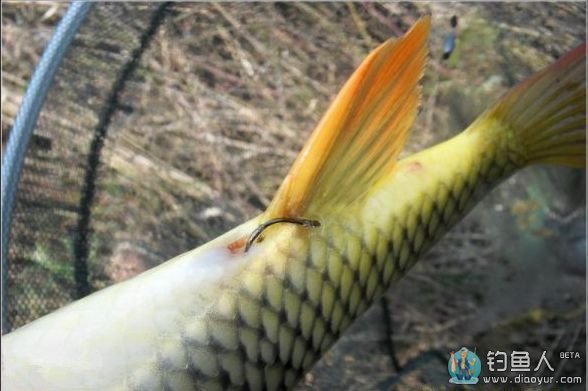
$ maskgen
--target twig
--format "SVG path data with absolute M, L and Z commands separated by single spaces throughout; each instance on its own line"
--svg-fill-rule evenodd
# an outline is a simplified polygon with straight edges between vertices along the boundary
M 352 18 L 359 32 L 362 36 L 362 38 L 365 42 L 368 48 L 371 48 L 375 46 L 371 37 L 368 32 L 364 22 L 359 15 L 356 8 L 355 4 L 350 2 L 346 2 L 347 6 L 350 12 Z

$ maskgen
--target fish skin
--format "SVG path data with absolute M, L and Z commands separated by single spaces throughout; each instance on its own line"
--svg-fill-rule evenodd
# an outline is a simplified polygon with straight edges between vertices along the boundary
M 457 138 L 435 150 L 429 150 L 400 162 L 395 180 L 367 203 L 362 212 L 364 218 L 349 217 L 323 221 L 321 228 L 310 230 L 291 225 L 277 227 L 273 240 L 256 244 L 245 262 L 249 267 L 236 269 L 232 279 L 223 278 L 223 288 L 214 288 L 198 300 L 202 287 L 193 283 L 193 290 L 169 292 L 169 300 L 155 300 L 136 296 L 132 292 L 160 292 L 157 280 L 165 278 L 157 269 L 173 269 L 176 263 L 201 262 L 206 249 L 190 253 L 118 286 L 97 293 L 66 308 L 70 314 L 82 308 L 110 308 L 110 314 L 123 312 L 111 303 L 118 302 L 123 309 L 139 312 L 136 319 L 154 319 L 167 314 L 166 307 L 171 306 L 180 309 L 176 322 L 163 321 L 162 325 L 127 322 L 135 314 L 126 312 L 117 322 L 106 313 L 102 326 L 109 331 L 115 324 L 126 329 L 143 329 L 139 335 L 122 331 L 121 338 L 113 339 L 110 333 L 94 334 L 91 356 L 107 358 L 125 354 L 125 346 L 135 338 L 152 339 L 150 351 L 136 369 L 129 372 L 121 371 L 108 382 L 98 374 L 112 367 L 91 366 L 87 375 L 101 382 L 89 384 L 87 389 L 117 389 L 122 382 L 124 389 L 227 389 L 249 385 L 250 389 L 288 389 L 328 350 L 350 324 L 387 290 L 388 286 L 407 272 L 421 255 L 429 248 L 495 183 L 513 171 L 516 167 L 506 159 L 501 166 L 491 153 L 481 155 L 468 166 L 478 169 L 463 171 L 449 165 L 440 180 L 423 182 L 420 178 L 437 169 L 437 153 L 445 153 L 444 148 L 454 151 L 459 142 L 464 163 L 477 157 L 467 152 L 467 146 L 474 140 Z M 35 355 L 39 365 L 55 366 L 60 340 L 43 341 L 44 331 L 62 327 L 60 311 L 34 322 L 39 353 Z M 4 357 L 18 357 L 19 335 L 32 340 L 25 327 L 2 338 Z M 100 327 L 91 316 L 73 322 L 71 332 L 83 339 L 85 330 L 95 330 Z M 42 384 L 65 390 L 81 389 L 80 379 L 76 376 L 69 387 L 64 387 L 69 379 L 59 379 L 56 384 L 31 382 L 31 386 Z M 74 364 L 79 355 L 66 349 L 63 365 Z M 394 199 L 397 208 L 381 215 L 389 198 Z M 198 308 L 211 299 L 210 311 L 193 312 L 187 308 Z M 188 303 L 178 303 L 176 297 L 193 298 Z M 20 379 L 34 380 L 34 373 L 29 372 Z M 131 295 L 129 302 L 124 302 L 123 294 Z M 235 230 L 249 232 L 251 228 L 239 228 Z M 10 362 L 5 362 L 6 370 L 10 371 Z
M 268 218 L 267 212 L 212 241 L 121 284 L 102 290 L 2 337 L 3 386 L 10 390 L 156 390 L 291 389 L 301 377 L 341 335 L 350 324 L 414 265 L 419 258 L 454 225 L 494 186 L 535 159 L 525 143 L 534 143 L 529 132 L 520 138 L 520 131 L 504 120 L 504 106 L 483 115 L 463 132 L 449 140 L 399 161 L 385 180 L 377 181 L 366 196 L 334 212 L 318 216 L 321 227 L 307 228 L 291 224 L 277 224 L 264 231 L 264 241 L 255 243 L 247 253 L 230 245 L 240 241 Z M 546 157 L 546 135 L 539 133 L 540 158 L 565 163 L 566 159 Z M 565 128 L 566 139 L 574 142 L 572 152 L 577 153 L 576 144 L 582 142 L 582 133 Z M 556 144 L 554 152 L 565 156 L 571 146 Z

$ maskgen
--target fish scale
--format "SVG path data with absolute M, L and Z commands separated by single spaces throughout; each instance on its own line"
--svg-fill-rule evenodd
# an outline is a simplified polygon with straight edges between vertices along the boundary
M 510 91 L 463 132 L 449 140 L 397 162 L 416 112 L 419 95 L 418 81 L 424 67 L 429 18 L 425 16 L 401 39 L 387 41 L 374 50 L 351 76 L 311 136 L 265 212 L 212 241 L 133 278 L 93 294 L 2 337 L 2 382 L 6 390 L 290 390 L 308 369 L 335 343 L 349 325 L 403 275 L 496 184 L 524 166 L 540 162 L 585 168 L 585 61 L 586 45 L 581 45 Z
M 298 235 L 287 234 L 287 240 L 274 245 L 274 249 L 254 264 L 232 285 L 223 286 L 215 306 L 216 311 L 205 320 L 198 319 L 187 325 L 182 335 L 191 377 L 187 379 L 199 389 L 227 389 L 232 387 L 258 389 L 260 384 L 270 390 L 290 388 L 305 371 L 311 367 L 351 323 L 396 280 L 406 273 L 424 253 L 492 187 L 518 167 L 505 153 L 497 154 L 496 149 L 479 155 L 477 162 L 468 162 L 469 172 L 453 171 L 452 177 L 445 181 L 429 182 L 427 188 L 420 190 L 412 205 L 392 214 L 384 228 L 358 226 L 357 221 L 330 222 L 318 233 L 302 228 L 292 228 Z M 166 375 L 161 381 L 165 388 L 174 389 L 173 384 L 183 384 L 173 376 Z M 420 160 L 418 156 L 399 163 L 400 170 Z M 174 362 L 163 351 L 159 357 L 160 362 Z
M 467 162 L 468 172 L 451 170 L 451 176 L 441 181 L 428 181 L 426 188 L 416 189 L 412 205 L 391 213 L 385 224 L 364 226 L 356 221 L 336 220 L 325 223 L 319 232 L 297 227 L 287 227 L 286 240 L 276 242 L 239 278 L 221 288 L 212 314 L 205 320 L 199 319 L 186 327 L 199 330 L 196 336 L 184 339 L 183 343 L 188 354 L 191 379 L 198 389 L 288 389 L 327 351 L 349 325 L 386 291 L 392 282 L 403 276 L 429 248 L 469 210 L 491 188 L 514 171 L 520 158 L 497 146 Z M 428 159 L 419 155 L 398 163 L 401 171 L 417 162 Z M 169 383 L 164 382 L 165 388 L 173 389 L 174 378 L 167 376 Z M 169 360 L 162 354 L 161 361 Z

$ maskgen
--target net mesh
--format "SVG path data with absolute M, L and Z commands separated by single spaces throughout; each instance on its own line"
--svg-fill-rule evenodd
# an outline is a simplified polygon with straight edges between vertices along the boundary
M 8 321 L 13 329 L 94 290 L 103 273 L 96 269 L 95 259 L 106 251 L 105 245 L 107 238 L 91 241 L 101 235 L 87 235 L 91 232 L 100 234 L 99 216 L 91 226 L 83 222 L 88 221 L 93 203 L 102 144 L 106 142 L 105 154 L 113 147 L 108 141 L 106 130 L 117 133 L 117 126 L 108 127 L 110 121 L 116 122 L 119 110 L 116 93 L 121 90 L 121 79 L 128 76 L 129 68 L 140 54 L 143 40 L 148 39 L 149 25 L 163 10 L 161 6 L 131 7 L 119 5 L 94 7 L 81 29 L 59 69 L 41 113 L 25 159 L 22 176 L 17 189 L 8 256 L 10 260 L 8 271 Z M 89 274 L 85 269 L 86 265 L 91 269 Z

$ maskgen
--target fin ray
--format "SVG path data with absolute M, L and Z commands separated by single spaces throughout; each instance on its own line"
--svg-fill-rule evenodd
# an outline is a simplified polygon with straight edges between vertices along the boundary
M 485 114 L 497 119 L 510 128 L 517 141 L 526 164 L 545 163 L 564 165 L 581 168 L 586 167 L 586 75 L 586 42 L 563 56 L 553 64 L 540 71 L 511 90 L 498 104 Z
M 405 36 L 397 40 L 388 40 L 370 53 L 346 83 L 320 122 L 301 152 L 267 210 L 267 217 L 307 217 L 350 205 L 362 197 L 380 181 L 392 173 L 397 157 L 405 142 L 415 117 L 420 95 L 418 83 L 422 75 L 426 56 L 426 43 L 430 22 L 428 15 L 418 21 Z

